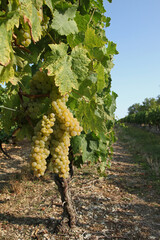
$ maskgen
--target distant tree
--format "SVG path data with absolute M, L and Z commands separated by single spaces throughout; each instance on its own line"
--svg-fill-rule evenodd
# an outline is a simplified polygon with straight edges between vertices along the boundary
M 156 99 L 154 98 L 145 98 L 145 99 L 142 104 L 141 110 L 143 111 L 147 111 L 152 108 L 156 107 L 157 103 L 156 105 Z
M 158 95 L 156 99 L 156 102 L 159 106 L 160 104 L 160 95 Z
M 131 114 L 137 114 L 135 113 L 139 112 L 141 105 L 139 103 L 135 103 L 137 104 L 134 104 L 128 108 L 128 112 L 129 116 Z

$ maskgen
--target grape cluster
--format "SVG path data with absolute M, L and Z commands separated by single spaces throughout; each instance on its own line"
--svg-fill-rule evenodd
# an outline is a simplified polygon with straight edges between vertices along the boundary
M 68 96 L 65 96 L 65 97 L 58 99 L 57 100 L 52 102 L 52 104 L 53 110 L 54 110 L 57 117 L 61 124 L 61 128 L 65 130 L 72 136 L 80 135 L 82 128 L 79 124 L 78 120 L 77 119 L 73 117 L 73 115 L 69 110 L 66 105 L 66 101 L 68 100 Z
M 31 99 L 31 101 L 25 104 L 24 103 L 24 107 L 26 107 L 26 112 L 28 116 L 32 119 L 37 119 L 37 116 L 41 114 L 42 108 L 42 103 L 38 101 L 32 101 Z
M 26 29 L 21 29 L 20 32 L 20 36 L 21 44 L 26 47 L 27 47 L 31 44 L 31 40 L 30 29 L 28 28 Z
M 46 94 L 51 91 L 52 85 L 52 77 L 48 77 L 45 73 L 38 71 L 37 71 L 32 78 L 30 85 L 32 95 L 33 94 Z
M 66 103 L 68 100 L 68 95 L 61 97 L 58 89 L 54 83 L 54 77 L 48 77 L 45 73 L 38 71 L 33 77 L 30 84 L 31 92 L 33 94 L 44 94 L 49 93 L 50 98 L 49 107 L 53 113 L 49 117 L 43 116 L 43 120 L 37 124 L 35 131 L 35 135 L 33 138 L 34 143 L 31 155 L 32 159 L 31 162 L 32 168 L 36 176 L 40 176 L 43 175 L 46 168 L 46 158 L 50 155 L 50 159 L 49 168 L 53 170 L 53 172 L 57 174 L 61 177 L 66 178 L 69 176 L 69 152 L 70 140 L 72 136 L 80 135 L 82 128 L 79 124 L 78 120 L 76 119 L 67 107 Z M 29 108 L 35 115 L 34 110 L 35 106 L 34 105 Z M 52 129 L 53 125 L 55 127 Z
M 42 174 L 43 176 L 46 169 L 46 159 L 49 155 L 50 154 L 49 147 L 49 141 L 51 133 L 53 133 L 53 131 L 52 127 L 54 126 L 55 120 L 55 115 L 56 114 L 52 113 L 47 117 L 48 116 L 44 115 L 42 121 L 38 122 L 38 123 L 35 128 L 35 136 L 33 136 L 33 144 L 31 154 L 31 165 L 32 169 L 34 172 L 35 176 L 40 177 Z
M 79 123 L 76 118 L 74 118 L 72 113 L 69 110 L 66 105 L 67 99 L 68 101 L 68 96 L 67 96 L 60 98 L 55 101 L 52 102 L 52 106 L 54 113 L 55 111 L 56 119 L 56 123 L 54 127 L 53 139 L 51 141 L 51 153 L 52 157 L 51 161 L 53 172 L 57 173 L 60 177 L 67 178 L 69 175 L 69 163 L 70 163 L 68 155 L 69 155 L 70 138 L 73 136 L 80 135 L 81 131 L 82 131 L 82 127 L 80 127 Z
M 70 137 L 69 133 L 62 128 L 62 124 L 61 123 L 57 121 L 57 123 L 56 123 L 53 135 L 53 139 L 51 141 L 51 154 L 52 156 L 51 161 L 53 172 L 59 174 L 60 177 L 67 178 L 69 175 L 69 164 L 70 162 L 68 157 L 70 142 Z

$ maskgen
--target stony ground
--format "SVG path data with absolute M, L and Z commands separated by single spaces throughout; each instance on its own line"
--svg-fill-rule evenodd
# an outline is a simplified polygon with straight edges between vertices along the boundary
M 140 165 L 136 163 L 134 157 L 130 154 L 122 143 L 117 141 L 114 146 L 114 157 L 111 168 L 107 170 L 107 178 L 99 178 L 94 168 L 90 168 L 86 166 L 82 169 L 76 170 L 70 187 L 77 213 L 77 227 L 71 231 L 65 234 L 60 233 L 56 235 L 53 232 L 53 226 L 56 220 L 60 218 L 62 211 L 62 206 L 57 189 L 49 173 L 43 179 L 37 180 L 31 175 L 28 169 L 28 163 L 30 148 L 28 142 L 22 142 L 15 146 L 10 144 L 4 147 L 13 159 L 8 159 L 0 152 L 0 240 L 30 240 L 34 239 L 41 240 L 78 240 L 89 239 L 93 240 L 118 239 L 139 240 L 160 239 L 160 195 L 154 185 L 152 180 L 146 171 Z

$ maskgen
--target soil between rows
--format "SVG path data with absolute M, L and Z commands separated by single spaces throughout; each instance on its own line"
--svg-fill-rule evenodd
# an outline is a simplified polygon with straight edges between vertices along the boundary
M 62 205 L 59 194 L 51 175 L 47 174 L 44 178 L 39 179 L 33 178 L 29 172 L 28 167 L 30 148 L 30 144 L 24 141 L 15 146 L 11 144 L 4 146 L 8 153 L 13 159 L 8 159 L 0 152 L 0 240 L 30 240 L 34 239 L 43 240 L 70 240 L 75 239 L 79 240 L 88 239 L 95 240 L 102 239 L 126 239 L 130 240 L 147 239 L 160 239 L 160 198 L 158 193 L 147 173 L 142 167 L 135 162 L 134 158 L 127 150 L 122 142 L 117 141 L 114 145 L 114 156 L 111 168 L 106 170 L 107 174 L 107 178 L 99 178 L 96 171 L 93 167 L 85 166 L 81 169 L 75 169 L 75 173 L 70 186 L 77 213 L 77 227 L 69 232 L 56 234 L 53 233 L 53 226 L 57 219 L 60 219 L 62 211 Z

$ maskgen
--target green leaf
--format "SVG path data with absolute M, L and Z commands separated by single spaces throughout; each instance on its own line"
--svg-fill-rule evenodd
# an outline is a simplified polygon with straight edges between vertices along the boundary
M 35 6 L 39 11 L 40 9 L 41 8 L 43 4 L 43 0 L 33 0 L 33 2 Z
M 112 55 L 117 54 L 118 54 L 118 51 L 116 49 L 116 44 L 111 41 L 108 42 L 107 53 Z
M 78 31 L 77 25 L 75 21 L 73 20 L 75 16 L 77 8 L 78 7 L 74 6 L 70 8 L 69 8 L 63 13 L 56 10 L 54 12 L 54 17 L 52 21 L 51 27 L 57 31 L 60 35 L 66 35 L 66 36 L 72 33 L 73 34 L 77 33 Z
M 78 45 L 84 42 L 85 36 L 83 32 L 79 32 L 76 34 L 71 34 L 67 36 L 67 41 L 69 44 L 71 48 L 73 48 Z
M 88 102 L 83 99 L 80 100 L 76 114 L 77 119 L 79 120 L 85 132 L 86 133 L 90 131 L 93 131 L 96 135 L 100 133 L 101 131 L 102 133 L 107 130 L 105 128 L 104 118 L 102 118 L 96 114 L 96 109 L 97 107 L 94 101 L 93 100 Z
M 76 21 L 78 29 L 80 30 L 78 31 L 84 32 L 88 29 L 87 28 L 90 18 L 90 15 L 88 14 L 82 15 L 78 12 L 77 11 L 76 16 L 74 19 Z
M 50 9 L 53 14 L 53 1 L 51 0 L 45 0 L 44 2 Z
M 5 83 L 9 82 L 9 81 L 14 83 L 15 78 L 14 74 L 14 70 L 12 65 L 10 63 L 8 66 L 4 67 L 1 73 L 0 78 L 0 82 L 2 83 L 4 83 L 7 82 Z
M 52 50 L 52 51 L 48 56 L 47 54 L 45 64 L 44 66 L 48 69 L 49 73 L 49 75 L 55 76 L 55 85 L 59 87 L 59 91 L 60 91 L 62 95 L 72 90 L 72 88 L 77 89 L 78 89 L 78 85 L 77 78 L 76 74 L 72 71 L 72 57 L 67 55 L 67 45 L 63 43 L 59 44 L 53 44 L 49 45 Z
M 103 0 L 91 0 L 91 1 L 94 6 L 94 7 L 99 9 L 101 13 L 105 13 L 106 11 L 103 5 Z
M 4 66 L 7 66 L 10 62 L 11 58 L 10 55 L 12 51 L 11 42 L 12 37 L 12 33 L 11 31 L 7 31 L 7 27 L 5 23 L 2 22 L 0 26 L 0 64 Z
M 102 64 L 100 63 L 99 63 L 95 70 L 96 70 L 97 76 L 97 92 L 100 93 L 103 89 L 105 86 L 105 81 L 104 68 Z
M 105 45 L 107 43 L 105 42 L 97 35 L 96 34 L 94 29 L 90 28 L 89 27 L 85 33 L 85 39 L 84 43 L 87 47 L 88 48 L 92 48 L 97 47 L 99 48 Z
M 31 35 L 34 42 L 36 42 L 41 38 L 42 32 L 41 24 L 38 15 L 38 11 L 34 5 L 32 4 L 32 0 L 24 1 L 26 0 L 20 0 L 21 4 L 21 15 L 24 19 L 24 22 L 27 22 L 31 30 Z
M 19 18 L 20 16 L 18 11 L 14 11 L 7 14 L 7 22 L 6 23 L 7 27 L 7 31 L 9 31 L 13 29 L 14 29 L 14 27 L 15 25 L 18 29 L 19 25 Z
M 88 66 L 90 62 L 90 60 L 87 56 L 87 51 L 83 48 L 76 46 L 72 51 L 71 55 L 72 59 L 72 68 L 73 72 L 77 75 L 78 79 L 79 80 L 83 80 L 87 77 L 88 71 Z
M 109 27 L 110 25 L 111 18 L 109 17 L 104 16 L 103 15 L 102 20 L 105 24 L 105 27 Z

